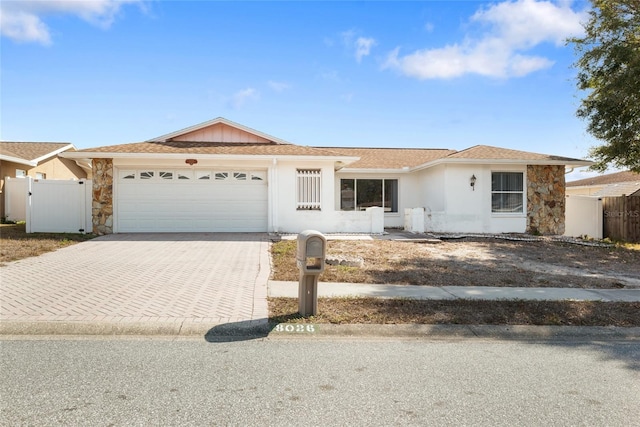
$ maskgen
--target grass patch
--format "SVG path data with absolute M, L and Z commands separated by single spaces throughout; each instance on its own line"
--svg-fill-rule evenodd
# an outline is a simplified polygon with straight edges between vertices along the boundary
M 620 246 L 629 250 L 631 250 L 640 251 L 640 243 L 630 243 L 626 242 L 628 243 L 621 243 Z
M 4 224 L 0 225 L 0 265 L 9 262 L 29 257 L 36 256 L 64 247 L 95 238 L 96 236 L 92 234 L 58 233 L 26 233 L 24 223 L 20 224 Z
M 640 327 L 640 302 L 562 301 L 489 301 L 467 300 L 445 301 L 400 299 L 354 298 L 318 298 L 318 315 L 305 318 L 298 314 L 298 300 L 294 298 L 269 298 L 270 321 L 280 323 L 378 324 L 455 324 L 506 325 L 546 325 Z

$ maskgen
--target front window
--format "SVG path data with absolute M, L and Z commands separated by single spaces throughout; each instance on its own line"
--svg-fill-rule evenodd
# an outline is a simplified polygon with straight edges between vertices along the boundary
M 46 173 L 40 172 L 36 172 L 36 179 L 38 179 L 42 180 L 46 179 Z
M 16 169 L 15 174 L 16 178 L 23 178 L 27 176 L 27 174 L 25 170 L 20 169 Z
M 524 208 L 523 173 L 519 172 L 492 172 L 492 213 L 524 213 Z
M 398 179 L 341 179 L 341 191 L 340 210 L 364 210 L 370 207 L 383 207 L 385 212 L 398 212 Z

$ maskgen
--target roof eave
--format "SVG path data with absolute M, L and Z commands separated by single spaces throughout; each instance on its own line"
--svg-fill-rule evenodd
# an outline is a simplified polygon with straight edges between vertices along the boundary
M 594 162 L 585 160 L 575 159 L 560 160 L 544 159 L 527 160 L 521 159 L 470 159 L 446 158 L 444 159 L 439 159 L 416 166 L 411 169 L 413 171 L 424 169 L 441 164 L 507 164 L 530 165 L 553 165 L 576 166 L 589 166 L 595 163 Z
M 29 166 L 33 166 L 31 167 L 37 166 L 37 162 L 32 161 L 17 157 L 9 156 L 2 154 L 0 154 L 0 160 L 19 164 Z
M 410 173 L 412 170 L 409 168 L 343 168 L 340 172 L 347 173 L 363 173 L 372 174 L 376 173 L 397 174 L 403 174 Z
M 183 159 L 191 157 L 195 157 L 202 159 L 246 160 L 249 158 L 259 160 L 271 160 L 275 159 L 284 160 L 307 160 L 332 161 L 341 162 L 347 164 L 357 161 L 360 157 L 334 156 L 291 155 L 267 154 L 258 155 L 254 154 L 210 154 L 188 153 L 126 153 L 104 152 L 92 152 L 81 151 L 75 152 L 61 153 L 63 158 L 78 159 L 110 158 L 147 159 Z

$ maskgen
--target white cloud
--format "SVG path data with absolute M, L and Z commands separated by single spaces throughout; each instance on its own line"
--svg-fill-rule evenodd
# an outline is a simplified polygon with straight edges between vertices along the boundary
M 261 97 L 259 93 L 255 88 L 248 88 L 244 89 L 237 92 L 232 96 L 229 103 L 232 108 L 237 109 L 242 108 L 248 101 L 257 100 Z
M 369 55 L 372 47 L 376 45 L 375 39 L 371 38 L 358 37 L 355 43 L 356 51 L 355 55 L 357 62 L 361 62 L 362 58 Z
M 104 29 L 109 28 L 124 5 L 134 3 L 143 6 L 145 0 L 88 0 L 84 1 L 74 0 L 38 0 L 34 1 L 28 0 L 21 1 L 0 1 L 0 21 L 1 35 L 18 42 L 31 42 L 43 44 L 51 44 L 51 36 L 48 26 L 44 23 L 44 18 L 49 15 L 60 14 L 74 15 L 94 25 Z
M 580 34 L 584 31 L 581 22 L 586 16 L 581 12 L 574 12 L 568 3 L 560 4 L 555 4 L 549 1 L 525 0 L 521 0 L 514 2 L 505 2 L 494 5 L 486 9 L 477 12 L 470 20 L 488 24 L 493 26 L 493 32 L 497 33 L 515 47 L 530 47 L 549 40 L 557 45 L 562 45 L 568 36 Z
M 518 77 L 553 66 L 553 61 L 543 57 L 527 54 L 527 51 L 542 43 L 549 42 L 560 46 L 567 37 L 582 34 L 583 28 L 580 23 L 585 19 L 585 11 L 576 12 L 571 9 L 570 2 L 556 4 L 549 1 L 527 0 L 518 0 L 499 3 L 477 11 L 471 18 L 471 22 L 487 26 L 486 30 L 479 39 L 466 38 L 461 42 L 438 48 L 424 49 L 402 56 L 399 47 L 389 53 L 383 67 L 397 69 L 405 75 L 421 79 L 442 79 L 453 78 L 468 74 L 478 74 L 484 76 L 501 78 Z
M 12 13 L 6 13 L 3 9 L 0 12 L 0 30 L 2 35 L 16 41 L 25 42 L 33 42 L 45 45 L 51 44 L 51 39 L 48 27 L 35 15 L 22 12 Z
M 354 55 L 357 62 L 361 62 L 363 57 L 370 55 L 372 49 L 377 43 L 374 38 L 369 38 L 360 36 L 356 37 L 358 33 L 354 30 L 349 30 L 341 33 L 342 40 L 344 45 L 348 49 L 354 52 Z
M 277 92 L 281 92 L 290 88 L 292 86 L 289 84 L 284 82 L 268 81 L 268 84 L 271 89 Z

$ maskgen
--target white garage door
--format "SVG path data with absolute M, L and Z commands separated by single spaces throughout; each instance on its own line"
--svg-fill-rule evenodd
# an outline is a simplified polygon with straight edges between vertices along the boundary
M 117 216 L 117 232 L 267 232 L 267 186 L 266 171 L 228 170 L 206 170 L 149 168 L 145 169 L 119 170 L 117 186 L 115 193 Z

